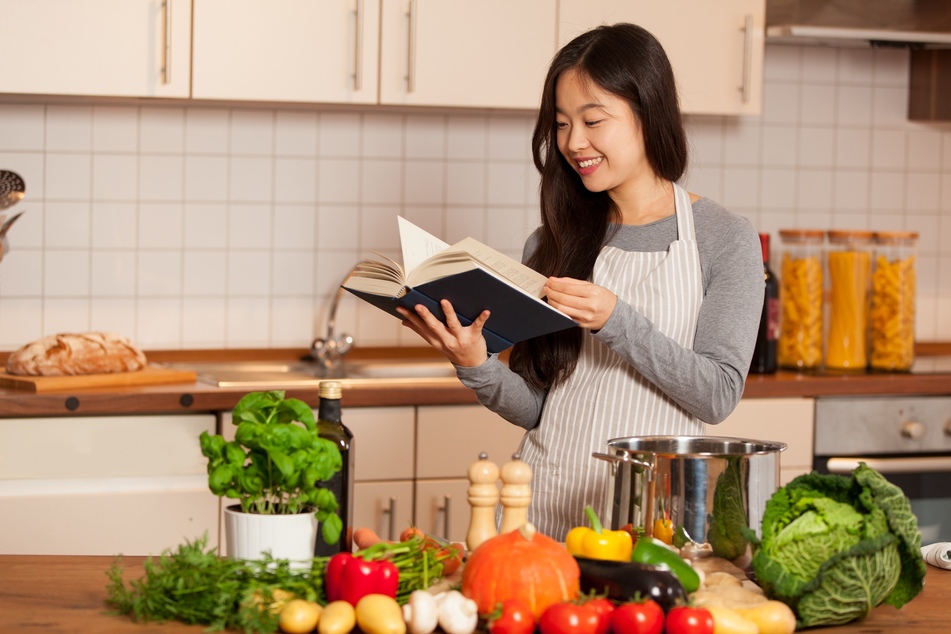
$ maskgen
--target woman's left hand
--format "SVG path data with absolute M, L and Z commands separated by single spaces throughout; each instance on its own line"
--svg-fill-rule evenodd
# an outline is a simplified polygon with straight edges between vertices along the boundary
M 549 277 L 544 289 L 548 299 L 548 303 L 574 319 L 581 327 L 591 330 L 598 330 L 602 328 L 612 313 L 617 302 L 617 297 L 614 293 L 603 287 L 590 282 L 569 278 Z

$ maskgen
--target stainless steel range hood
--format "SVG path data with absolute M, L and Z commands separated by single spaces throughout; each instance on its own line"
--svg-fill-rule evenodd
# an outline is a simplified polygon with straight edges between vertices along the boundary
M 951 48 L 951 0 L 766 0 L 766 42 L 780 43 L 862 47 L 875 46 L 903 47 L 912 49 Z

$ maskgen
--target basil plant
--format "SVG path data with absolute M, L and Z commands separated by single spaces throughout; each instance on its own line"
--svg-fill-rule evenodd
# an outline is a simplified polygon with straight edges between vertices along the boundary
M 234 441 L 228 442 L 220 435 L 201 432 L 200 443 L 202 453 L 208 460 L 209 488 L 217 496 L 238 500 L 243 512 L 265 514 L 292 514 L 313 511 L 320 525 L 323 538 L 329 544 L 338 543 L 342 529 L 342 521 L 337 513 L 338 503 L 332 491 L 321 485 L 342 469 L 342 457 L 336 445 L 318 435 L 313 411 L 304 401 L 284 397 L 285 391 L 278 390 L 248 393 L 234 407 L 232 421 L 237 427 Z

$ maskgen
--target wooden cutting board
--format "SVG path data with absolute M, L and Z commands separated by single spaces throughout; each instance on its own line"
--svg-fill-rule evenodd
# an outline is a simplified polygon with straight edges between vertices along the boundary
M 120 387 L 186 383 L 193 383 L 196 379 L 196 373 L 190 370 L 172 369 L 149 364 L 140 371 L 76 376 L 34 376 L 14 375 L 0 371 L 0 387 L 21 389 L 35 393 L 66 391 L 77 389 L 103 387 Z

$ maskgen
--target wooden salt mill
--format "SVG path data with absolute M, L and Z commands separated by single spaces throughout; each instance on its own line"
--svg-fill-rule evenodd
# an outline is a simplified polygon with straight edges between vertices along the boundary
M 516 453 L 512 456 L 512 460 L 503 466 L 500 473 L 503 484 L 500 496 L 503 507 L 500 533 L 507 533 L 517 529 L 528 521 L 528 508 L 531 497 L 532 468 L 520 458 L 520 454 Z
M 479 454 L 479 460 L 473 463 L 468 470 L 468 477 L 470 484 L 468 491 L 468 499 L 471 509 L 469 529 L 466 538 L 467 549 L 471 552 L 485 541 L 497 535 L 495 520 L 496 508 L 500 498 L 497 482 L 499 478 L 499 467 L 487 459 L 488 455 L 484 452 Z

